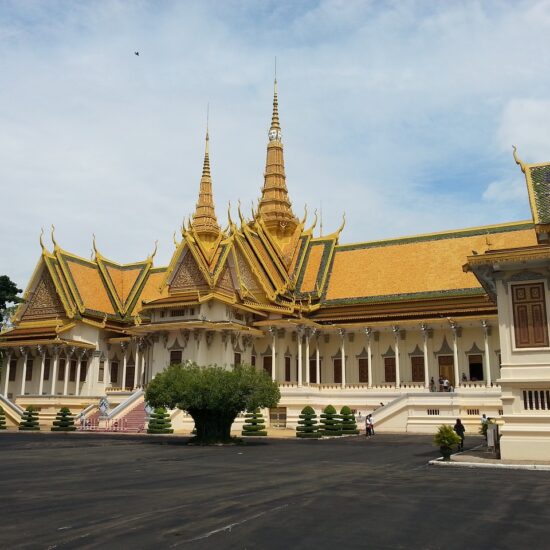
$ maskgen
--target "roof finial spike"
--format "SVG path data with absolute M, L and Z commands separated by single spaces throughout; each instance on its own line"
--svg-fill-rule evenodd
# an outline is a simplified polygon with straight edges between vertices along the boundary
M 324 236 L 323 235 L 323 215 L 322 200 L 320 203 L 320 237 Z
M 148 260 L 151 263 L 156 255 L 158 248 L 158 240 L 155 240 L 153 252 L 149 255 Z
M 243 225 L 245 224 L 245 220 L 241 210 L 241 202 L 239 198 L 238 203 L 238 212 L 239 218 L 241 222 L 242 226 Z
M 96 258 L 99 254 L 97 248 L 96 241 L 96 237 L 94 233 L 92 235 L 92 244 L 94 253 Z
M 45 245 L 43 241 L 44 232 L 44 228 L 42 227 L 41 226 L 41 231 L 39 239 L 40 245 L 43 252 L 45 252 L 47 251 Z
M 54 249 L 58 249 L 59 247 L 57 242 L 55 238 L 55 227 L 52 223 L 51 228 L 51 239 L 54 245 Z
M 176 231 L 175 229 L 173 236 L 173 241 L 176 249 L 178 248 L 179 244 L 177 241 L 176 235 Z
M 517 154 L 517 149 L 515 145 L 513 145 L 513 156 L 516 163 L 517 164 L 519 165 L 523 173 L 525 173 L 525 165 L 522 160 L 521 160 Z

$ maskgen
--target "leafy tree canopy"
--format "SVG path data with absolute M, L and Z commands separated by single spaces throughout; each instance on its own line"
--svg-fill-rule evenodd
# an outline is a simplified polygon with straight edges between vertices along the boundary
M 156 407 L 179 408 L 188 412 L 194 419 L 197 432 L 197 439 L 201 442 L 229 441 L 231 425 L 238 414 L 246 410 L 276 406 L 280 398 L 280 392 L 276 383 L 262 371 L 250 366 L 236 366 L 232 371 L 217 366 L 201 367 L 194 363 L 188 363 L 183 365 L 172 365 L 153 379 L 147 388 L 146 399 L 149 404 Z
M 23 300 L 17 295 L 22 292 L 10 278 L 6 275 L 0 275 L 0 311 L 6 309 L 8 304 L 13 303 L 19 303 Z

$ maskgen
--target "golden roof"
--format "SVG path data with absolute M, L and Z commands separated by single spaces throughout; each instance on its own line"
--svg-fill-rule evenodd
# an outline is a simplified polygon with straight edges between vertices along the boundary
M 353 299 L 357 300 L 382 301 L 389 298 L 425 297 L 439 293 L 447 294 L 482 290 L 475 276 L 462 270 L 462 266 L 472 251 L 483 253 L 486 249 L 536 245 L 536 236 L 531 221 L 470 229 L 350 245 L 337 245 L 324 302 L 328 304 Z

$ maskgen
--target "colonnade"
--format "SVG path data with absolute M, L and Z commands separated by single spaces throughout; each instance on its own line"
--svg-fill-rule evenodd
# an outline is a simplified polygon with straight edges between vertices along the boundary
M 402 370 L 402 362 L 406 352 L 404 345 L 406 333 L 412 331 L 411 327 L 403 328 L 397 325 L 379 328 L 366 327 L 356 330 L 337 329 L 333 328 L 323 330 L 323 335 L 319 328 L 296 325 L 295 329 L 296 339 L 297 372 L 295 381 L 299 387 L 311 384 L 309 367 L 311 358 L 310 348 L 313 344 L 315 351 L 315 383 L 319 384 L 321 377 L 321 362 L 320 337 L 327 334 L 338 339 L 339 347 L 339 358 L 341 366 L 341 379 L 339 383 L 343 389 L 348 385 L 349 363 L 347 356 L 348 339 L 350 334 L 362 336 L 367 354 L 368 381 L 365 385 L 369 388 L 373 388 L 373 342 L 379 340 L 380 332 L 386 328 L 384 332 L 392 334 L 392 341 L 395 354 L 395 388 L 403 385 Z M 421 356 L 423 357 L 424 375 L 421 383 L 426 389 L 430 388 L 432 376 L 438 377 L 439 373 L 432 372 L 433 367 L 439 369 L 439 365 L 434 363 L 438 354 L 435 350 L 431 359 L 429 349 L 429 341 L 433 336 L 434 329 L 426 323 L 420 323 L 419 328 L 421 335 Z M 456 388 L 462 384 L 459 369 L 461 353 L 466 351 L 461 349 L 462 327 L 456 322 L 450 320 L 446 328 L 440 329 L 450 336 L 452 343 L 451 353 L 453 360 L 453 373 Z M 492 361 L 491 353 L 495 353 L 490 344 L 491 326 L 487 320 L 481 320 L 479 326 L 483 335 L 483 381 L 488 388 L 494 384 L 491 373 Z M 268 328 L 271 336 L 271 375 L 273 380 L 277 381 L 277 360 L 282 353 L 276 327 L 272 326 Z M 306 363 L 304 372 L 304 357 Z M 333 363 L 336 357 L 332 356 Z

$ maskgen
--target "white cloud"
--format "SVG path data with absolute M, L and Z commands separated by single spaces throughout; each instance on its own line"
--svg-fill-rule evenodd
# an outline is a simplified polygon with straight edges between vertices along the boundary
M 526 218 L 529 212 L 521 174 L 511 159 L 510 144 L 515 143 L 526 160 L 549 160 L 550 57 L 540 54 L 550 48 L 549 1 L 436 3 L 335 1 L 250 3 L 235 1 L 202 3 L 109 1 L 88 3 L 5 2 L 0 13 L 0 179 L 2 207 L 0 218 L 0 273 L 8 273 L 22 286 L 28 279 L 37 256 L 39 227 L 55 223 L 61 246 L 87 257 L 94 232 L 102 253 L 120 262 L 134 261 L 148 255 L 156 238 L 160 239 L 158 263 L 169 262 L 173 231 L 193 209 L 200 179 L 206 102 L 211 103 L 211 157 L 217 213 L 224 224 L 228 200 L 248 206 L 260 193 L 271 104 L 272 58 L 278 56 L 280 99 L 289 191 L 298 214 L 306 201 L 312 211 L 322 200 L 325 232 L 338 227 L 344 210 L 348 220 L 343 240 L 355 241 Z

